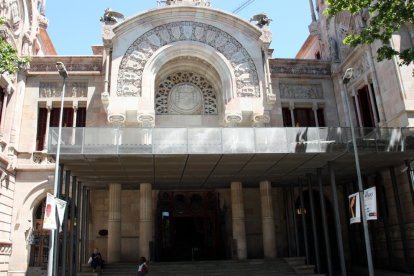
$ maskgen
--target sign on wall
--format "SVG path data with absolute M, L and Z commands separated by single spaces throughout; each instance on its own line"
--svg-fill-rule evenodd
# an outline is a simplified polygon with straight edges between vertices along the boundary
M 349 204 L 350 220 L 350 224 L 356 223 L 360 223 L 361 222 L 361 218 L 360 203 L 359 193 L 355 193 L 350 195 L 349 196 Z
M 56 209 L 55 198 L 52 194 L 48 193 L 47 195 L 45 211 L 43 222 L 43 229 L 51 229 L 49 230 L 55 229 L 57 228 L 56 221 Z
M 372 187 L 365 190 L 364 191 L 364 197 L 365 211 L 367 220 L 377 220 L 377 208 L 376 191 L 376 187 Z
M 364 198 L 364 209 L 367 220 L 377 220 L 377 208 L 376 191 L 376 187 L 372 187 L 365 190 L 363 194 Z M 349 195 L 349 204 L 350 220 L 350 224 L 357 223 L 361 223 L 361 217 L 360 196 L 358 192 L 353 194 Z

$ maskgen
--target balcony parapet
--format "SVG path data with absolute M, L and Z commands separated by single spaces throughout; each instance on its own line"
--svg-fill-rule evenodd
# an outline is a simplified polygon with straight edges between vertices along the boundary
M 306 127 L 292 128 L 287 128 L 62 128 L 61 154 L 67 155 L 86 154 L 109 155 L 134 155 L 157 154 L 221 154 L 280 153 L 340 153 L 353 152 L 351 129 L 339 127 L 331 128 L 322 128 Z M 414 128 L 355 128 L 358 149 L 361 153 L 368 152 L 399 152 L 414 151 Z M 52 155 L 56 154 L 57 144 L 58 128 L 50 128 L 49 136 L 48 153 Z

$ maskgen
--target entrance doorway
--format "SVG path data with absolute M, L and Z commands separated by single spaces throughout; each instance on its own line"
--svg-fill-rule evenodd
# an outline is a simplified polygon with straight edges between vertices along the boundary
M 309 258 L 311 264 L 316 264 L 315 248 L 314 239 L 315 234 L 318 238 L 319 257 L 321 268 L 321 272 L 326 273 L 328 269 L 327 259 L 325 247 L 325 239 L 323 229 L 323 223 L 321 214 L 322 212 L 322 207 L 320 203 L 320 193 L 313 190 L 311 191 L 303 191 L 303 195 L 304 207 L 303 211 L 301 210 L 300 197 L 297 198 L 295 204 L 297 225 L 298 227 L 299 248 L 303 257 L 305 253 L 304 226 L 302 222 L 302 216 L 305 216 L 306 230 L 308 245 Z M 328 234 L 330 242 L 330 246 L 332 265 L 334 270 L 340 269 L 337 241 L 334 224 L 335 220 L 333 209 L 329 199 L 325 197 L 325 209 L 327 218 Z M 317 233 L 313 233 L 312 224 L 310 200 L 311 195 L 313 197 L 316 219 L 316 223 Z
M 219 210 L 219 203 L 218 194 L 211 192 L 161 192 L 158 201 L 157 215 L 158 219 L 156 230 L 157 236 L 155 258 L 158 261 L 181 261 L 204 260 L 221 259 L 223 250 L 222 246 Z

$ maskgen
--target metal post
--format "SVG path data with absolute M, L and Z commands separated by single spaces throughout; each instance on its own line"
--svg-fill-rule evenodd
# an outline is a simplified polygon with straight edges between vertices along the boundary
M 319 189 L 320 197 L 320 201 L 322 216 L 323 229 L 324 233 L 325 245 L 326 254 L 328 269 L 328 275 L 332 276 L 333 275 L 332 271 L 332 267 L 331 252 L 329 235 L 327 222 L 326 209 L 325 200 L 323 191 L 322 180 L 322 171 L 319 167 L 317 170 L 317 177 Z
M 288 243 L 288 247 L 289 257 L 293 256 L 292 255 L 292 249 L 291 232 L 290 230 L 291 226 L 289 216 L 288 197 L 287 188 L 283 188 L 283 192 L 285 211 L 286 223 L 286 227 Z
M 391 180 L 393 188 L 395 203 L 395 205 L 397 213 L 397 217 L 400 230 L 401 240 L 403 249 L 404 259 L 405 263 L 407 267 L 407 272 L 409 269 L 409 252 L 408 243 L 405 226 L 403 215 L 403 212 L 400 199 L 398 186 L 394 168 L 391 167 L 390 170 Z
M 57 145 L 56 157 L 54 179 L 54 197 L 58 196 L 58 192 L 59 187 L 58 182 L 60 151 L 61 139 L 62 125 L 63 117 L 64 95 L 66 83 L 66 79 L 68 75 L 64 66 L 62 62 L 57 62 L 57 66 L 59 73 L 63 78 L 63 86 L 61 96 L 61 102 L 59 119 L 59 123 Z M 55 266 L 57 260 L 53 258 L 57 255 L 56 245 L 58 247 L 56 243 L 57 229 L 52 229 L 51 231 L 50 238 L 47 275 L 50 276 L 57 275 L 57 269 Z
M 332 163 L 328 162 L 328 167 L 329 165 L 331 183 L 332 195 L 334 206 L 334 214 L 335 220 L 336 232 L 340 261 L 341 271 L 341 275 L 344 276 L 346 275 L 346 269 L 344 252 L 343 243 L 342 232 L 340 220 L 338 201 L 337 190 L 336 184 L 335 175 Z
M 66 209 L 65 207 L 65 211 L 63 223 L 63 235 L 62 256 L 62 276 L 66 276 L 66 271 L 67 251 L 67 245 L 68 225 L 68 205 Z M 65 184 L 65 201 L 68 202 L 69 196 L 70 176 L 70 171 L 66 171 Z
M 294 187 L 291 187 L 290 189 L 291 201 L 291 205 L 292 213 L 294 228 L 295 238 L 296 256 L 300 256 L 299 239 L 298 232 L 297 219 L 295 207 L 294 192 Z
M 303 194 L 303 184 L 300 179 L 300 190 L 299 188 L 300 198 L 301 214 L 303 233 L 305 246 L 306 264 L 310 265 L 309 254 L 308 242 L 307 227 L 305 215 L 304 201 Z
M 347 69 L 343 78 L 343 82 L 345 90 L 345 99 L 349 120 L 351 131 L 354 153 L 356 169 L 357 173 L 358 183 L 360 202 L 362 217 L 362 221 L 364 232 L 364 236 L 366 251 L 368 266 L 368 271 L 370 276 L 374 276 L 374 271 L 372 259 L 371 248 L 369 234 L 368 226 L 365 212 L 364 195 L 360 168 L 358 152 L 356 141 L 354 128 L 348 99 L 347 90 L 347 84 L 351 79 L 353 75 L 353 68 Z
M 80 257 L 80 251 L 79 242 L 80 236 L 81 216 L 81 199 L 82 183 L 79 181 L 77 184 L 76 206 L 76 228 L 75 249 L 75 257 L 74 268 L 74 272 L 81 272 Z
M 85 209 L 86 207 L 85 214 L 86 212 L 85 221 L 85 235 L 86 239 L 85 252 L 85 262 L 87 262 L 89 254 L 90 254 L 89 241 L 89 230 L 90 212 L 90 203 L 89 205 L 90 199 L 90 190 L 88 187 L 86 190 L 86 202 Z
M 394 259 L 392 251 L 392 244 L 390 231 L 390 227 L 388 221 L 388 214 L 385 213 L 385 207 L 387 206 L 386 199 L 384 180 L 381 173 L 379 171 L 376 176 L 376 183 L 378 183 L 379 191 L 377 191 L 377 196 L 379 197 L 380 205 L 382 208 L 380 210 L 382 218 L 384 229 L 386 241 L 387 251 L 389 259 L 389 263 L 391 267 L 394 267 Z
M 407 168 L 407 174 L 410 188 L 412 200 L 413 206 L 414 204 L 414 169 L 412 165 L 412 160 L 405 160 L 405 164 Z
M 76 192 L 77 178 L 76 176 L 72 176 L 72 190 L 70 200 L 70 239 L 69 244 L 70 248 L 69 253 L 69 276 L 72 276 L 74 273 L 74 254 L 75 232 L 74 234 L 75 228 L 75 210 L 76 196 L 75 198 Z
M 313 194 L 313 190 L 312 183 L 311 174 L 308 174 L 307 176 L 309 195 L 311 211 L 312 226 L 315 255 L 316 261 L 316 270 L 319 275 L 320 272 L 320 261 L 319 250 L 318 237 L 318 233 L 316 223 L 315 208 Z
M 82 208 L 81 215 L 82 213 L 81 222 L 81 235 L 82 237 L 80 247 L 81 247 L 80 254 L 80 264 L 81 268 L 82 266 L 85 262 L 85 250 L 86 226 L 86 186 L 83 186 L 82 191 L 82 199 L 81 210 Z
M 53 275 L 57 275 L 58 274 L 58 270 L 59 262 L 58 263 L 59 257 L 59 246 L 60 248 L 59 239 L 59 233 L 57 232 L 60 227 L 59 224 L 58 214 L 56 213 L 55 219 L 57 223 L 57 229 L 50 231 L 55 231 L 54 239 L 53 262 Z M 56 197 L 60 198 L 61 196 L 61 189 L 63 182 L 63 166 L 59 164 L 58 183 L 59 183 L 56 192 L 57 196 Z

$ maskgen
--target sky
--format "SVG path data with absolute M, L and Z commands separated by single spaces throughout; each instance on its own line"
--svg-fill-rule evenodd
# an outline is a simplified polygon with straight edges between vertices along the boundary
M 110 8 L 115 11 L 122 13 L 127 18 L 143 12 L 157 7 L 156 0 L 73 0 L 69 1 L 55 0 L 48 0 L 46 6 L 46 16 L 49 21 L 48 31 L 56 50 L 59 55 L 92 55 L 91 45 L 102 45 L 101 32 L 101 23 L 99 20 L 106 8 Z M 274 49 L 273 57 L 278 58 L 294 58 L 297 53 L 309 34 L 308 27 L 311 21 L 310 9 L 308 0 L 256 0 L 236 15 L 248 21 L 253 15 L 264 12 L 273 20 L 270 25 L 273 36 L 273 41 L 270 47 Z M 231 12 L 248 0 L 211 0 L 211 6 L 217 9 Z

